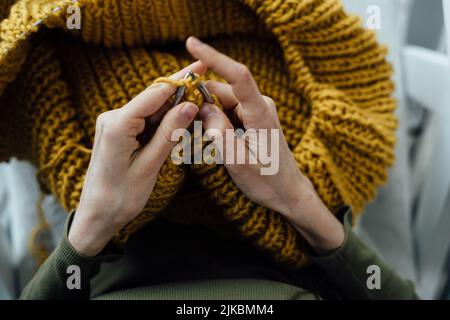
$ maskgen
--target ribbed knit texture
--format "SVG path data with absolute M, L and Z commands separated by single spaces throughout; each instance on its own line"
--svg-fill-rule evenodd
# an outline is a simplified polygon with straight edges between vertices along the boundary
M 313 294 L 294 286 L 273 281 L 249 279 L 224 279 L 222 280 L 211 280 L 191 281 L 172 283 L 147 287 L 134 288 L 108 293 L 93 299 L 102 300 L 256 300 L 318 300 Z
M 0 161 L 15 156 L 31 160 L 39 169 L 39 178 L 43 187 L 57 196 L 67 210 L 75 208 L 78 203 L 93 141 L 96 117 L 102 112 L 122 106 L 159 77 L 171 74 L 192 61 L 185 51 L 183 42 L 190 34 L 200 37 L 235 59 L 249 66 L 262 93 L 274 99 L 286 138 L 301 171 L 309 177 L 327 206 L 333 211 L 344 204 L 351 205 L 356 213 L 361 213 L 365 203 L 374 197 L 376 187 L 386 181 L 388 168 L 394 161 L 395 130 L 397 123 L 394 113 L 396 105 L 392 97 L 391 66 L 385 61 L 386 49 L 377 44 L 374 33 L 363 29 L 358 18 L 346 14 L 338 0 L 103 0 L 83 0 L 75 1 L 82 9 L 82 29 L 73 31 L 66 29 L 66 7 L 75 2 L 67 0 L 16 0 L 8 16 L 0 25 L 0 87 L 2 114 L 0 122 Z M 176 166 L 168 159 L 161 170 L 154 190 L 143 212 L 117 236 L 116 241 L 125 242 L 128 236 L 159 214 L 176 221 L 205 223 L 224 233 L 223 221 L 230 221 L 229 227 L 252 239 L 257 246 L 271 253 L 275 259 L 300 267 L 306 260 L 303 241 L 295 230 L 278 214 L 251 202 L 234 184 L 223 165 Z M 50 28 L 59 30 L 55 32 L 43 32 Z M 213 73 L 206 78 L 218 79 Z M 8 15 L 0 11 L 0 17 Z

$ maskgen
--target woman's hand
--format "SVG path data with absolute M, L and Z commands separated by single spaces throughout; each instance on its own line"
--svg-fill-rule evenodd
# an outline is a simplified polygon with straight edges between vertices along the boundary
M 175 93 L 176 88 L 168 84 L 157 84 L 149 87 L 121 108 L 103 113 L 98 117 L 92 155 L 84 183 L 79 205 L 70 229 L 68 238 L 71 244 L 78 252 L 87 256 L 95 256 L 100 252 L 118 231 L 139 214 L 147 202 L 156 182 L 156 178 L 163 164 L 176 142 L 172 142 L 170 138 L 173 130 L 188 127 L 198 112 L 198 107 L 191 103 L 182 103 L 166 112 L 168 108 L 167 99 Z M 137 139 L 138 135 L 143 132 L 147 120 L 156 127 L 161 122 L 150 142 L 141 147 Z M 188 68 L 199 74 L 205 73 L 206 69 L 203 63 L 198 62 L 171 76 L 177 80 L 183 77 Z
M 339 247 L 344 242 L 344 233 L 342 225 L 330 212 L 319 198 L 308 178 L 301 173 L 295 161 L 282 132 L 275 105 L 272 99 L 261 94 L 252 76 L 247 67 L 222 54 L 210 46 L 201 42 L 194 37 L 190 37 L 186 44 L 188 50 L 193 57 L 199 60 L 227 81 L 230 85 L 213 81 L 207 83 L 208 89 L 217 95 L 223 106 L 226 113 L 236 117 L 246 130 L 253 129 L 257 132 L 263 129 L 278 135 L 278 146 L 271 145 L 267 148 L 273 152 L 279 151 L 279 170 L 273 175 L 261 175 L 261 164 L 230 164 L 225 161 L 225 165 L 230 175 L 240 190 L 246 194 L 254 202 L 278 212 L 289 220 L 319 254 L 332 251 Z M 210 132 L 215 142 L 227 146 L 226 140 L 232 138 L 236 143 L 232 151 L 225 147 L 222 156 L 226 158 L 238 148 L 249 148 L 250 143 L 246 143 L 242 138 L 225 134 L 226 129 L 233 129 L 232 121 L 215 105 L 205 104 L 199 113 L 203 123 L 203 127 Z M 256 149 L 268 147 L 264 145 L 257 145 Z M 266 141 L 271 141 L 270 133 Z

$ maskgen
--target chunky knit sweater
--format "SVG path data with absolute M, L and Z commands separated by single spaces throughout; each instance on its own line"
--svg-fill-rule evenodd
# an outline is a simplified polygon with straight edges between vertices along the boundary
M 333 211 L 344 204 L 351 205 L 355 213 L 360 213 L 366 203 L 375 196 L 376 187 L 386 181 L 388 168 L 393 162 L 396 124 L 394 113 L 396 105 L 392 97 L 391 66 L 385 61 L 386 49 L 378 45 L 374 33 L 363 29 L 357 17 L 345 14 L 339 0 L 38 0 L 7 0 L 0 5 L 0 161 L 14 156 L 30 160 L 37 166 L 42 189 L 55 194 L 67 211 L 76 208 L 89 161 L 97 115 L 105 111 L 121 107 L 159 77 L 173 73 L 192 61 L 184 49 L 183 41 L 190 35 L 200 37 L 250 68 L 262 93 L 274 99 L 285 136 L 300 170 L 309 177 L 327 206 Z M 168 159 L 162 167 L 154 189 L 143 212 L 117 235 L 117 242 L 125 242 L 132 233 L 158 216 L 179 222 L 204 224 L 219 232 L 234 232 L 248 237 L 258 247 L 272 254 L 276 260 L 300 267 L 307 261 L 304 240 L 279 214 L 252 203 L 235 185 L 222 165 L 178 166 Z M 68 9 L 70 5 L 81 9 L 81 30 L 68 30 L 66 22 L 75 11 Z M 218 79 L 216 75 L 209 73 L 206 78 Z

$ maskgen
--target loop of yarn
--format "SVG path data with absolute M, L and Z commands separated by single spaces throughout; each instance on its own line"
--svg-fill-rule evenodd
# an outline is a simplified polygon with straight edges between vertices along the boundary
M 198 88 L 198 84 L 203 80 L 203 76 L 199 76 L 195 79 L 184 79 L 176 80 L 166 77 L 161 77 L 155 80 L 154 83 L 166 83 L 178 87 L 186 86 L 186 91 L 184 97 L 185 101 L 191 102 L 195 104 L 200 108 L 204 105 L 205 98 L 201 92 Z M 211 94 L 217 106 L 222 109 L 223 107 L 219 100 L 215 94 Z

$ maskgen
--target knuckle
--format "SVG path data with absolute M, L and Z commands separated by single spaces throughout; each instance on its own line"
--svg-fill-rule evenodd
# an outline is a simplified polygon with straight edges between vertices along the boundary
M 152 95 L 156 96 L 158 98 L 162 98 L 170 95 L 175 89 L 174 87 L 166 83 L 158 83 L 149 87 L 149 91 L 150 90 Z
M 168 144 L 175 144 L 178 140 L 172 137 L 177 129 L 185 129 L 177 123 L 177 117 L 176 113 L 178 112 L 176 108 L 173 108 L 168 111 L 160 125 L 158 130 L 160 138 L 164 140 L 162 141 Z
M 273 99 L 271 97 L 263 95 L 263 97 L 266 103 L 269 107 L 273 109 L 274 107 L 275 109 L 275 103 Z
M 222 127 L 218 129 L 217 134 L 219 135 L 219 139 L 221 140 L 225 140 L 227 136 L 227 128 L 224 126 L 222 126 Z
M 172 138 L 172 134 L 174 130 L 173 130 L 171 126 L 162 126 L 161 125 L 160 130 L 159 129 L 161 140 L 162 138 L 165 143 L 171 144 L 173 143 Z
M 205 83 L 206 86 L 209 90 L 214 91 L 215 91 L 215 88 L 216 90 L 218 86 L 218 82 L 214 80 L 207 80 Z
M 102 135 L 105 137 L 115 137 L 120 130 L 121 126 L 120 125 L 120 120 L 121 116 L 120 113 L 113 111 L 109 111 L 101 115 L 100 124 L 102 128 Z
M 102 113 L 97 116 L 96 123 L 97 125 L 101 125 L 105 122 L 108 117 L 110 113 L 110 111 L 107 111 Z
M 237 68 L 237 74 L 239 78 L 243 81 L 248 81 L 252 79 L 252 75 L 248 67 L 245 65 L 241 63 L 238 63 Z
M 262 96 L 265 101 L 266 107 L 265 109 L 272 118 L 276 118 L 278 117 L 278 113 L 275 102 L 274 101 L 271 97 L 266 96 Z

